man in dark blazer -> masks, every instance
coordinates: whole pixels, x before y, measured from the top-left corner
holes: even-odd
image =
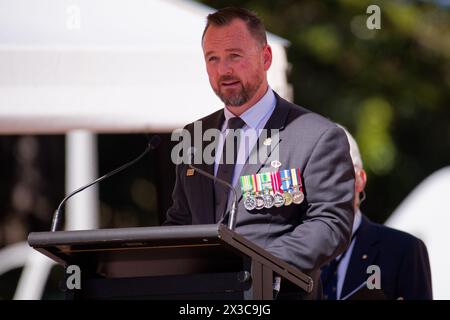
[[[329,120],[285,100],[272,91],[267,82],[267,72],[272,60],[272,51],[267,42],[264,27],[259,19],[252,13],[244,9],[226,8],[209,15],[202,42],[207,71],[212,88],[225,104],[225,108],[199,120],[202,134],[212,128],[223,133],[236,119],[244,133],[265,129],[270,136],[259,136],[249,150],[238,149],[238,160],[244,153],[244,162],[235,161],[232,177],[224,175],[223,165],[219,163],[220,153],[215,155],[215,163],[208,163],[203,158],[196,166],[233,184],[238,193],[238,205],[236,231],[271,253],[307,273],[314,279],[314,291],[308,298],[317,298],[321,295],[319,270],[321,266],[345,250],[349,242],[353,218],[354,172],[349,153],[348,143],[344,132]],[[209,224],[227,221],[231,200],[228,189],[220,190],[218,184],[190,169],[186,163],[179,163],[176,168],[176,180],[173,192],[173,204],[167,213],[166,225]],[[305,199],[299,204],[285,202],[282,206],[259,209],[246,209],[238,177],[285,169],[300,169],[299,180]],[[195,122],[184,127],[196,140]],[[254,161],[250,161],[258,150],[267,150]],[[217,145],[217,152],[222,151],[220,139]],[[202,141],[204,149],[210,142]],[[222,139],[222,147],[227,144]],[[285,289],[281,283],[281,292]]]
[[[350,146],[350,150],[355,169],[355,218],[352,241],[347,251],[340,258],[340,264],[337,269],[338,278],[335,298],[340,299],[378,299],[382,298],[391,299],[432,299],[431,273],[427,250],[425,244],[419,239],[407,233],[372,222],[360,212],[360,195],[364,195],[364,190],[367,179],[363,166],[358,146],[352,136],[346,131]],[[374,270],[368,270],[369,266],[377,266],[379,271],[380,289],[366,290],[367,285],[361,286],[364,282],[374,280]],[[328,285],[331,281],[324,278],[324,297],[333,296],[333,289],[329,290]]]

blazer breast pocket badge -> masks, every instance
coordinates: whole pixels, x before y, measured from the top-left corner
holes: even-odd
[[[255,209],[260,210],[264,208],[270,208],[274,207],[288,206],[292,204],[301,204],[304,200],[304,195],[300,169],[288,169],[269,172],[263,172],[258,174],[242,176],[240,178],[240,183],[244,201],[244,207],[250,211]]]

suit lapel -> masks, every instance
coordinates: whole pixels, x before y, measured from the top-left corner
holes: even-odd
[[[202,175],[200,179],[201,183],[201,194],[203,205],[202,212],[205,212],[207,215],[206,219],[206,223],[214,224],[215,222],[214,190],[214,181]],[[212,142],[203,140],[203,134],[206,130],[211,129],[218,129],[220,130],[225,119],[223,110],[219,110],[209,118],[203,121],[202,126],[202,151],[205,150],[206,146]],[[199,168],[214,176],[214,163],[209,164],[202,162],[199,166]],[[218,143],[215,140],[214,143]],[[202,161],[204,160],[202,156]]]
[[[341,298],[345,296],[362,284],[368,278],[367,267],[373,264],[379,253],[379,235],[376,228],[375,229],[368,218],[362,215],[362,221],[356,237],[356,242],[349,262],[341,294]]]

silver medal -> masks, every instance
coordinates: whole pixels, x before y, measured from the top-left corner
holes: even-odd
[[[284,205],[284,199],[283,194],[278,191],[277,191],[274,196],[274,206],[276,207],[280,207]]]
[[[256,206],[255,206],[257,210],[260,210],[265,207],[265,200],[263,196],[259,195],[258,194],[255,198]]]
[[[244,204],[245,209],[249,211],[254,210],[256,207],[256,202],[254,197],[252,197],[254,196],[250,194],[245,197]]]
[[[272,208],[274,205],[274,196],[269,193],[268,193],[263,196],[264,198],[265,205],[263,206],[266,208]]]

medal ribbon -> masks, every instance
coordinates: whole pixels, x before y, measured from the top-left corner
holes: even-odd
[[[254,190],[253,182],[250,175],[246,175],[248,176],[241,176],[240,179],[241,189],[243,194],[245,195],[249,193]]]
[[[261,173],[262,190],[264,191],[268,191],[269,194],[272,189],[271,175],[270,172],[264,172],[266,173]]]
[[[285,192],[286,192],[290,189],[291,185],[291,174],[290,170],[286,169],[287,170],[283,170],[280,172],[281,184],[281,189]]]
[[[299,180],[297,174],[297,169],[290,169],[292,180],[292,188],[294,189],[299,185],[298,180]]]
[[[298,183],[300,187],[300,191],[304,192],[303,191],[303,187],[302,183],[301,172],[299,168],[297,168],[297,177]]]
[[[280,172],[278,171],[274,172],[271,172],[271,177],[272,189],[275,193],[280,190],[281,184]]]
[[[262,192],[262,183],[260,174],[257,174],[252,176],[255,176],[256,184],[256,191],[257,195],[261,190]]]

